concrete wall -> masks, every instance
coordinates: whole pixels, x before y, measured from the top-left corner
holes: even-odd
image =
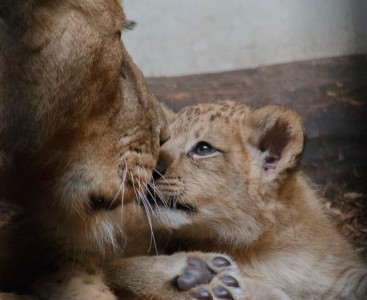
[[[147,76],[166,76],[212,72],[254,67],[293,61],[361,53],[367,53],[367,0],[190,0],[123,0],[125,11],[129,19],[135,20],[139,25],[131,32],[124,32],[123,41],[136,62]]]

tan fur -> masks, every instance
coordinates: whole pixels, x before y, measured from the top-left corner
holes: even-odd
[[[32,289],[32,282],[38,279],[36,295],[48,299],[97,299],[112,299],[116,298],[105,284],[102,273],[103,261],[119,253],[123,238],[123,231],[121,205],[139,197],[139,193],[144,193],[146,184],[149,180],[158,155],[159,141],[167,139],[166,122],[160,107],[147,87],[143,76],[126,51],[121,41],[120,35],[126,20],[118,0],[18,0],[3,0],[0,4],[0,159],[1,175],[0,196],[7,201],[22,206],[22,214],[13,225],[0,232],[1,245],[0,254],[0,291],[13,291],[26,292]],[[111,205],[119,204],[118,208],[110,210],[93,206],[91,200],[102,196]],[[54,293],[52,288],[61,279],[63,293]],[[63,279],[58,278],[60,273],[65,275]]]
[[[270,299],[270,293],[277,299],[367,299],[367,269],[344,238],[337,232],[323,212],[318,193],[297,168],[304,144],[304,132],[300,118],[295,112],[282,107],[270,106],[254,110],[231,101],[212,104],[201,104],[183,109],[171,125],[172,137],[161,149],[159,168],[165,177],[154,182],[162,194],[164,203],[173,206],[177,203],[195,208],[195,212],[155,205],[153,221],[156,229],[169,230],[170,240],[169,250],[182,249],[209,252],[220,252],[229,254],[237,263],[241,271],[242,286],[249,299]],[[202,140],[218,150],[206,155],[195,154],[195,147]]]

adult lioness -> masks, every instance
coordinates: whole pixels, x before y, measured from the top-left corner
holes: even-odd
[[[118,0],[2,0],[0,7],[0,198],[19,205],[22,211],[6,214],[8,222],[1,222],[0,235],[0,296],[1,300],[18,298],[13,292],[31,293],[43,299],[117,299],[105,281],[103,272],[104,264],[119,254],[120,242],[123,238],[122,203],[131,201],[143,193],[157,159],[159,144],[167,140],[166,122],[160,107],[146,86],[143,76],[134,64],[121,43],[120,34],[126,21]],[[125,287],[119,277],[120,271],[133,280],[137,264],[147,274],[144,259],[134,258],[125,261],[115,270],[108,267],[108,275],[115,278],[114,285]],[[136,284],[137,290],[146,289],[145,298],[151,299],[151,290],[159,291],[168,299],[172,299],[168,282],[180,272],[179,267],[176,272],[171,269],[168,277],[161,280],[148,274],[149,279],[156,279],[151,285]],[[162,256],[157,260],[161,271],[170,263],[185,267],[187,256],[183,254],[173,260]],[[200,256],[210,262],[213,256]],[[139,220],[129,219],[132,227]],[[228,269],[218,267],[218,272]]]
[[[230,254],[238,264],[241,271],[241,277],[236,277],[247,298],[252,299],[288,298],[295,299],[367,299],[367,270],[348,244],[333,227],[322,211],[317,193],[297,168],[304,144],[304,131],[299,116],[291,110],[275,106],[269,106],[254,110],[234,102],[221,102],[214,104],[200,104],[182,110],[172,124],[172,137],[162,148],[159,161],[159,169],[164,176],[154,182],[160,191],[150,200],[154,210],[153,225],[157,228],[168,228],[171,233],[170,250],[198,250],[206,252],[221,252]],[[187,277],[182,284],[196,278],[192,275]],[[237,295],[232,294],[233,299],[243,299]],[[215,296],[221,298],[208,290],[206,294]],[[231,278],[232,286],[236,282]]]
[[[118,241],[122,238],[121,203],[133,200],[138,192],[143,192],[155,165],[158,154],[159,143],[167,139],[166,123],[160,107],[148,89],[142,75],[124,48],[120,36],[126,20],[118,0],[18,0],[3,0],[0,4],[0,98],[0,153],[6,164],[1,164],[1,199],[20,204],[24,213],[14,225],[1,233],[0,266],[0,291],[28,291],[34,280],[45,274],[51,274],[61,266],[67,275],[62,285],[65,289],[55,296],[47,293],[52,290],[43,289],[39,295],[48,299],[56,298],[91,299],[99,297],[104,289],[103,299],[114,299],[100,274],[101,260],[118,251]],[[98,283],[94,289],[89,283]]]

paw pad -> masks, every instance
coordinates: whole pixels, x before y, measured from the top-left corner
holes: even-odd
[[[189,258],[187,262],[189,266],[184,269],[184,273],[178,277],[176,282],[178,289],[182,291],[186,291],[191,289],[196,286],[202,284],[206,284],[210,282],[212,278],[212,274],[205,263],[205,262],[200,259],[196,258]]]
[[[239,284],[237,280],[233,277],[229,275],[225,275],[221,277],[220,278],[221,282],[223,282],[226,286],[233,287],[239,287]]]
[[[230,261],[223,257],[218,257],[220,256],[216,257],[212,260],[213,265],[219,268],[223,267],[227,267],[231,265]]]
[[[201,268],[206,268],[206,263],[202,260],[198,258],[188,258],[187,261],[187,263],[189,266]]]
[[[216,287],[218,288],[214,288],[213,293],[217,298],[225,300],[233,300],[233,298],[229,291],[226,288],[222,287]]]
[[[217,256],[209,256],[208,261],[197,257],[187,257],[186,266],[180,276],[176,277],[175,285],[178,290],[183,291],[190,291],[191,296],[198,300],[211,300],[215,299],[222,300],[231,300],[238,299],[237,297],[241,290],[238,280],[234,277],[237,273],[232,271],[237,266],[229,260],[231,259],[219,255]]]
[[[196,291],[196,298],[199,300],[212,300],[213,298],[210,292],[204,289],[203,289]]]

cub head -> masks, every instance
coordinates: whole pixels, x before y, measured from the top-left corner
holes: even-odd
[[[235,102],[226,101],[212,104],[200,104],[183,109],[176,117],[171,126],[171,139],[162,146],[155,178],[155,187],[150,189],[146,199],[152,207],[155,228],[166,228],[175,231],[175,235],[202,240],[212,239],[244,244],[251,243],[277,222],[278,214],[284,210],[284,202],[278,199],[278,194],[296,168],[303,150],[304,132],[299,116],[291,110],[276,106],[268,106],[254,110]]]
[[[127,22],[118,0],[60,0],[56,1],[30,0],[4,0],[0,5],[1,30],[7,33],[1,35],[6,41],[0,47],[0,148],[11,160],[11,165],[6,172],[5,197],[10,201],[17,201],[45,227],[41,229],[81,250],[102,249],[115,243],[115,233],[121,236],[121,204],[136,199],[144,192],[158,157],[159,144],[168,138],[165,118],[161,108],[147,87],[143,76],[126,51],[121,40],[121,33]]]

